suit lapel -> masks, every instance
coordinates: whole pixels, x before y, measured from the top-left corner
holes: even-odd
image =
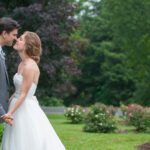
[[[10,85],[8,75],[6,66],[5,62],[5,58],[3,58],[0,54],[0,61],[2,61],[4,68],[6,76],[6,81],[7,79],[8,87]]]

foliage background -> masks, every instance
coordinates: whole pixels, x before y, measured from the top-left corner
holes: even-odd
[[[141,1],[139,0],[114,0],[116,1],[110,0],[59,0],[17,0],[13,1],[7,0],[0,0],[0,17],[9,16],[17,20],[21,25],[20,34],[27,30],[37,32],[41,38],[43,45],[43,53],[40,64],[41,74],[37,95],[41,102],[44,98],[42,97],[55,97],[64,100],[64,105],[76,104],[80,104],[85,106],[90,105],[96,102],[102,102],[106,104],[119,105],[122,103],[126,104],[134,102],[144,105],[150,105],[150,94],[149,90],[150,86],[150,69],[149,71],[150,57],[150,2],[146,0]],[[15,51],[10,50],[7,47],[7,60],[10,77],[16,72],[17,66],[20,61]]]

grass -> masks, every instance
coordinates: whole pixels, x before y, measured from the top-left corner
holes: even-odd
[[[62,115],[50,115],[48,116],[50,120],[50,121],[67,150],[135,150],[137,145],[150,141],[150,134],[148,133],[137,133],[133,132],[133,127],[121,126],[119,126],[119,129],[123,130],[121,129],[129,130],[129,132],[125,133],[112,133],[108,134],[96,133],[87,133],[82,131],[82,129],[84,125],[82,124],[77,125],[71,124],[69,124],[65,117]]]

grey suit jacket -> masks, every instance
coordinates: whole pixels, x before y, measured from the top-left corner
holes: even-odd
[[[8,106],[9,94],[9,81],[6,67],[5,63],[5,59],[0,55],[0,116],[4,115],[8,110]]]

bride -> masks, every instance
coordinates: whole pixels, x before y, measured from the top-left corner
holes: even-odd
[[[32,32],[27,31],[18,38],[14,48],[18,53],[22,61],[21,62],[18,67],[18,72],[15,74],[13,79],[15,87],[15,92],[10,99],[10,103],[8,113],[3,118],[14,118],[10,124],[6,124],[2,141],[2,150],[65,150],[65,148],[61,142],[59,138],[55,132],[48,119],[40,107],[36,98],[34,95],[37,87],[40,74],[40,71],[37,64],[39,62],[41,53],[42,52],[40,39],[37,34]]]

